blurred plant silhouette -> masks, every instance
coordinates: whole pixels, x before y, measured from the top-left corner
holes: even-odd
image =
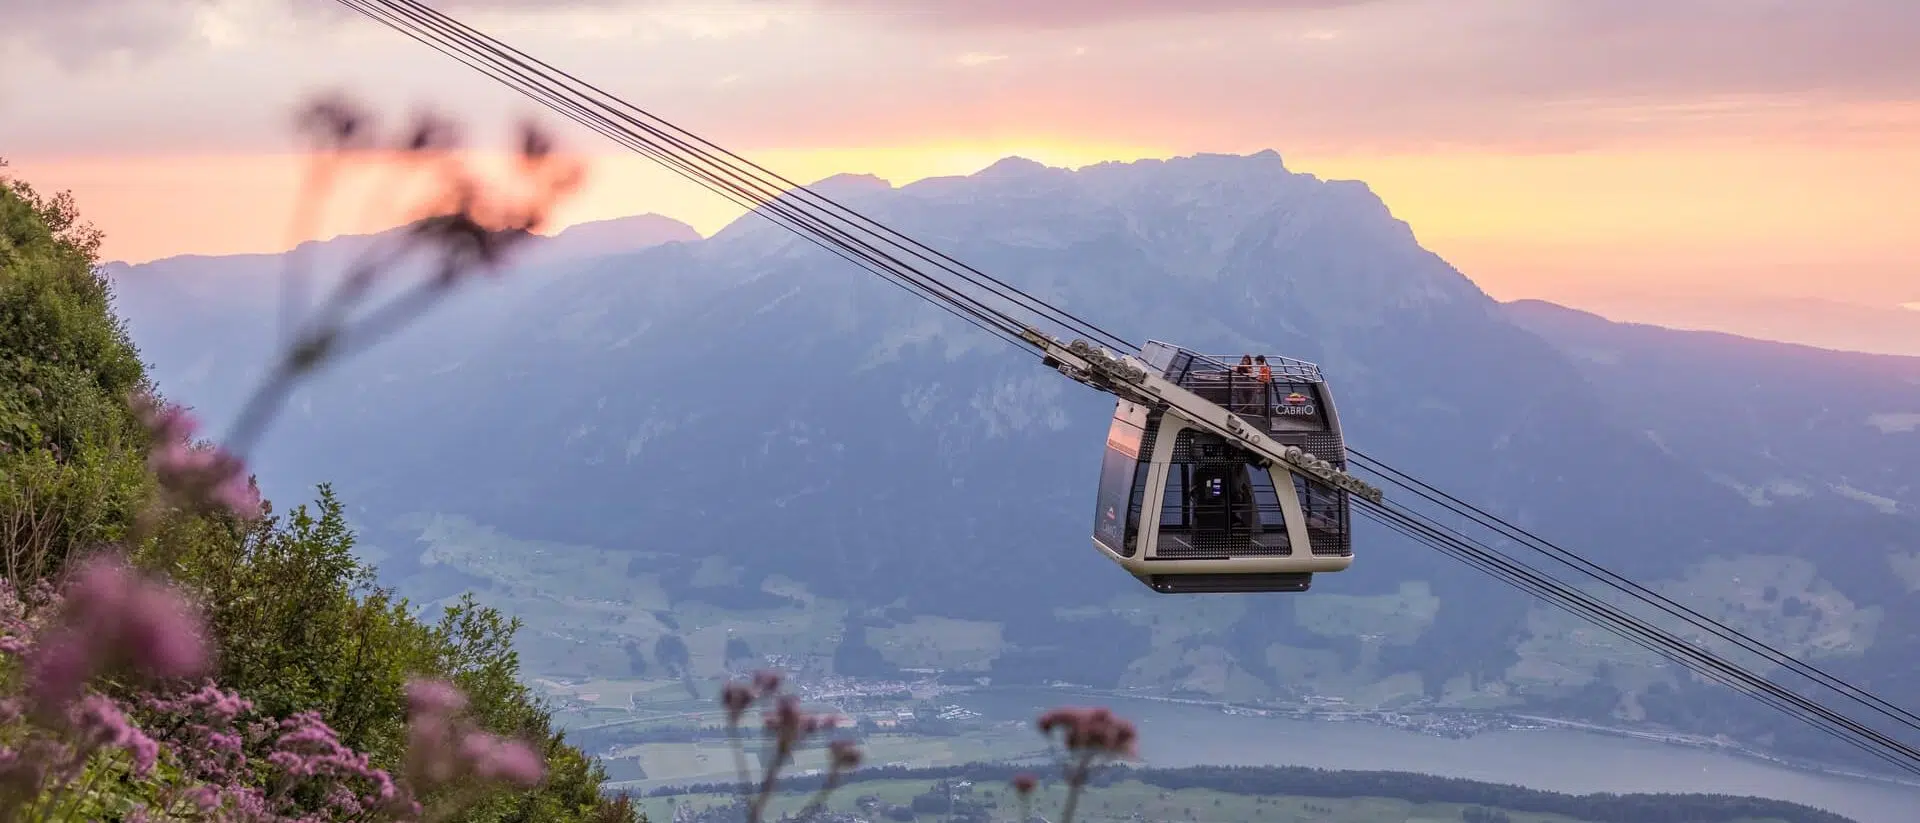
[[[530,123],[516,137],[510,180],[487,180],[464,161],[457,125],[427,112],[383,136],[368,111],[345,96],[328,95],[302,110],[296,122],[313,150],[293,219],[296,244],[313,236],[344,175],[367,170],[378,176],[369,210],[403,202],[402,229],[377,236],[315,300],[306,247],[297,245],[284,274],[281,348],[222,439],[204,440],[191,413],[158,397],[107,305],[108,284],[95,266],[101,234],[81,222],[71,196],[42,197],[21,181],[0,182],[0,376],[20,379],[0,389],[0,458],[6,483],[0,503],[7,577],[0,581],[0,820],[456,820],[507,788],[546,791],[563,779],[573,792],[543,805],[520,802],[473,819],[559,819],[619,823],[642,819],[628,796],[600,797],[601,772],[576,751],[569,756],[519,683],[509,641],[517,623],[463,600],[435,628],[420,624],[353,559],[339,505],[324,486],[317,520],[301,507],[281,526],[248,471],[246,459],[301,381],[405,327],[479,274],[501,269],[584,179],[584,166]],[[806,712],[777,672],[763,672],[721,690],[748,822],[766,820],[783,768],[841,718]],[[1061,708],[1041,715],[1038,730],[1060,746],[1066,794],[1059,819],[1070,822],[1095,767],[1134,754],[1135,727],[1104,709]],[[826,741],[824,783],[798,812],[800,820],[816,816],[864,759],[859,746],[845,738]],[[61,431],[71,411],[49,408],[48,388],[119,398],[118,422],[100,408],[87,413],[107,434]],[[76,305],[101,321],[70,349],[8,330],[57,328]],[[751,774],[739,727],[754,706],[764,708],[760,773]],[[1024,774],[1012,782],[1026,822],[1040,779]],[[137,456],[137,479],[83,468]],[[486,730],[504,711],[538,743]],[[413,662],[359,659],[395,645],[417,649]],[[486,708],[436,671],[485,689]],[[400,664],[434,670],[387,688]],[[61,502],[77,488],[94,495],[82,510]],[[329,619],[346,638],[316,638],[314,627]],[[383,736],[384,712],[405,719]]]
[[[295,239],[311,236],[317,229],[322,207],[342,175],[358,164],[386,172],[368,209],[393,201],[410,183],[425,182],[429,191],[412,206],[406,229],[363,251],[332,290],[310,306],[305,298],[311,279],[299,247],[292,253],[285,277],[282,322],[289,336],[272,371],[244,406],[222,444],[233,453],[243,454],[255,443],[296,383],[329,361],[360,350],[409,323],[476,274],[500,269],[512,251],[546,225],[554,207],[584,181],[584,166],[578,159],[557,152],[554,138],[530,122],[522,125],[515,150],[516,190],[499,181],[489,183],[460,159],[460,130],[452,121],[428,112],[419,113],[404,129],[382,141],[370,114],[348,98],[327,95],[303,111],[298,122],[313,151],[294,222]],[[427,274],[384,302],[368,305],[376,282],[413,257],[423,260]]]
[[[763,669],[746,682],[728,682],[718,697],[725,714],[741,792],[737,802],[746,823],[764,823],[780,775],[805,743],[819,733],[840,727],[843,717],[804,711],[799,697],[784,690],[786,680],[780,672]],[[1059,748],[1066,792],[1059,818],[1060,823],[1072,823],[1082,794],[1096,768],[1112,761],[1137,757],[1137,732],[1134,724],[1104,708],[1059,707],[1043,713],[1035,722],[1040,733]],[[793,819],[782,815],[781,820],[807,821],[825,809],[830,796],[865,757],[853,740],[835,739],[824,747],[827,770],[822,785]],[[761,773],[756,777],[750,772],[740,728],[746,713],[756,705],[767,706],[762,719]],[[1020,808],[1018,823],[1032,821],[1033,796],[1040,784],[1038,776],[1022,773],[1010,781]]]
[[[328,95],[302,111],[297,122],[314,149],[295,217],[295,232],[311,232],[340,175],[359,166],[386,172],[377,203],[426,184],[405,225],[354,261],[338,284],[310,308],[300,296],[307,279],[298,253],[286,276],[288,334],[272,368],[219,442],[196,441],[197,423],[186,410],[158,398],[108,306],[108,285],[95,265],[101,234],[80,222],[70,195],[43,197],[22,181],[0,179],[0,378],[0,447],[6,579],[0,581],[0,820],[445,820],[495,796],[495,787],[531,789],[553,779],[548,763],[565,763],[568,781],[590,783],[593,795],[559,799],[568,818],[612,822],[638,819],[628,798],[598,798],[599,773],[556,755],[560,737],[546,735],[546,716],[488,675],[513,676],[518,660],[500,649],[516,626],[463,601],[436,628],[415,623],[345,552],[350,543],[324,486],[321,521],[299,509],[283,530],[274,525],[244,462],[291,391],[323,365],[365,348],[416,318],[478,273],[498,269],[583,179],[582,163],[555,150],[554,138],[530,124],[520,129],[510,181],[486,181],[461,160],[455,124],[427,113],[383,139],[366,111],[345,97]],[[487,712],[540,732],[544,754],[524,740],[487,732],[462,690],[444,679],[419,676],[406,684],[402,768],[391,772],[342,741],[366,730],[336,731],[318,709],[275,714],[213,681],[220,653],[208,602],[223,621],[267,601],[268,592],[223,590],[216,582],[243,579],[241,566],[272,561],[271,547],[319,552],[318,584],[350,599],[343,613],[385,622],[431,662],[489,690]],[[374,285],[407,258],[425,261],[427,276],[376,302]],[[345,696],[379,686],[363,667],[334,699],[335,712],[366,725]],[[103,407],[75,405],[116,390],[126,405],[116,416]],[[144,478],[116,475],[122,457],[144,455]],[[141,568],[199,574],[193,587]],[[226,564],[201,569],[182,558],[193,551]],[[220,547],[180,546],[181,535],[198,536]],[[229,658],[227,674],[259,675]],[[523,801],[518,815],[546,818]],[[301,702],[276,691],[276,705]]]

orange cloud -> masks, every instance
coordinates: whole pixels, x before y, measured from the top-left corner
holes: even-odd
[[[1563,298],[1613,289],[1823,295],[1885,307],[1912,301],[1920,241],[1910,238],[1908,193],[1920,188],[1920,4],[1903,0],[1832,0],[1755,4],[1729,0],[1537,0],[1396,0],[1226,15],[1239,3],[1110,5],[991,2],[905,6],[877,1],[555,3],[521,14],[503,0],[472,19],[507,40],[799,180],[868,171],[897,182],[971,171],[1012,153],[1059,165],[1209,151],[1280,150],[1294,168],[1368,181],[1426,242],[1498,296]],[[288,23],[294,33],[252,28],[223,44],[152,57],[147,64],[74,73],[27,62],[0,63],[10,153],[21,173],[45,188],[71,187],[108,234],[109,254],[136,260],[182,252],[270,251],[283,247],[297,167],[285,155],[288,109],[316,84],[371,89],[386,112],[423,99],[466,119],[491,124],[533,105],[406,39],[359,21],[347,26]],[[562,223],[653,210],[713,232],[740,209],[585,132],[571,131],[573,143],[606,156]],[[383,228],[371,218],[335,224],[337,232]]]
[[[1498,297],[1558,297],[1609,290],[1722,291],[1778,295],[1811,294],[1887,306],[1911,299],[1920,239],[1913,236],[1903,192],[1920,190],[1920,150],[1820,151],[1794,147],[1760,149],[1710,145],[1676,145],[1664,151],[1517,156],[1477,152],[1407,155],[1289,154],[1289,167],[1326,177],[1365,180],[1422,240]],[[300,167],[294,155],[106,159],[17,165],[20,175],[44,188],[72,188],[88,216],[107,231],[107,255],[136,261],[180,253],[266,252],[283,249]],[[926,177],[970,173],[1009,153],[1063,166],[1181,154],[1165,147],[1035,138],[862,149],[749,152],[750,158],[794,180],[809,181],[840,172],[874,173],[899,185]],[[710,234],[742,213],[739,207],[633,154],[594,155],[588,185],[557,216],[555,227],[642,212],[667,214]],[[356,213],[367,192],[349,187],[326,233],[366,232],[389,227],[400,215]]]

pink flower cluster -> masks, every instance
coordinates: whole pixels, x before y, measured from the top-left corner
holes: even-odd
[[[466,698],[451,685],[438,680],[416,680],[407,686],[410,709],[408,763],[407,773],[422,792],[468,777],[490,782],[497,781],[524,787],[536,786],[544,777],[544,759],[523,741],[505,739],[479,730],[459,716],[466,705]]]
[[[191,603],[164,584],[139,577],[116,555],[100,555],[81,563],[62,599],[53,607],[54,617],[36,639],[14,638],[14,647],[24,650],[25,690],[30,709],[44,716],[56,715],[81,696],[88,682],[106,671],[120,671],[142,678],[169,679],[202,675],[210,662],[204,623]]]
[[[137,679],[185,677],[200,673],[208,663],[203,628],[187,602],[163,585],[140,578],[115,556],[101,555],[79,564],[64,593],[42,584],[20,597],[10,584],[0,587],[0,627],[6,641],[0,644],[18,674],[19,692],[0,700],[0,726],[28,725],[20,733],[6,735],[15,745],[0,749],[0,818],[35,800],[45,784],[65,785],[79,779],[90,768],[124,753],[127,772],[140,778],[151,774],[162,755],[162,745],[134,723],[116,700],[86,691],[89,681],[110,670]]]
[[[180,406],[161,403],[148,394],[137,394],[128,401],[150,436],[149,466],[163,490],[183,504],[205,510],[225,510],[243,519],[257,518],[261,510],[261,499],[241,460],[216,446],[194,443],[191,438],[198,429],[198,422]]]
[[[415,798],[459,782],[458,800],[489,784],[536,786],[544,777],[544,757],[529,745],[489,734],[460,716],[466,699],[448,684],[421,680],[410,685],[408,773],[398,780],[352,749],[314,712],[283,718],[259,717],[251,703],[210,683],[179,692],[180,682],[206,674],[212,653],[206,627],[193,604],[166,585],[144,578],[115,556],[80,562],[64,592],[43,584],[23,593],[0,579],[0,755],[0,821],[30,805],[42,819],[68,819],[96,782],[145,793],[124,819],[183,818],[273,823],[329,819],[416,819],[423,813]],[[134,519],[124,545],[142,547],[171,506],[253,520],[263,515],[264,505],[241,458],[284,402],[288,390],[323,360],[374,340],[434,302],[474,268],[501,264],[505,252],[543,226],[554,205],[580,185],[584,167],[556,152],[551,137],[529,125],[520,136],[518,171],[531,192],[520,198],[495,197],[477,177],[447,156],[455,141],[450,122],[425,117],[400,143],[410,174],[424,169],[438,174],[440,184],[418,214],[409,240],[434,254],[436,275],[419,288],[349,324],[346,319],[378,272],[395,261],[365,260],[321,308],[312,327],[295,337],[282,366],[245,404],[226,444],[194,442],[198,424],[185,410],[142,392],[127,399],[148,437],[148,463],[161,497]],[[322,142],[315,168],[326,172],[343,153],[375,147],[368,118],[350,104],[323,101],[307,113],[302,124]],[[126,705],[89,688],[107,674],[118,688],[153,687]]]
[[[0,756],[0,820],[36,802],[79,802],[73,788],[104,768],[147,780],[135,805],[141,814],[251,823],[349,819],[417,820],[423,812],[415,797],[461,779],[531,788],[544,777],[544,760],[529,745],[485,733],[459,717],[467,699],[449,684],[427,680],[410,683],[408,782],[398,780],[346,745],[318,713],[307,712],[276,720],[259,716],[253,703],[214,684],[148,691],[124,704],[87,688],[96,676],[110,671],[145,681],[173,682],[204,673],[209,656],[205,630],[188,601],[165,584],[142,578],[117,557],[101,556],[82,563],[63,593],[43,585],[21,595],[4,579],[0,585],[0,674],[17,671],[18,693],[0,697]]]
[[[246,754],[249,745],[257,745],[270,735],[269,724],[253,719],[254,705],[238,695],[208,682],[195,690],[166,695],[150,694],[141,696],[137,702],[139,711],[155,728],[167,730],[163,737],[181,771],[193,779],[217,785],[241,781],[251,776],[251,767]]]

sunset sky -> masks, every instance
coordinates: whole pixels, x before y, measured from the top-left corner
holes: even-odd
[[[532,0],[441,0],[434,5],[798,180],[865,171],[899,182],[974,171],[1009,153],[1056,165],[1275,148],[1295,170],[1367,181],[1423,241],[1498,298],[1540,297],[1634,319],[1746,330],[1791,300],[1819,298],[1886,323],[1883,339],[1849,346],[1891,350],[1920,303],[1920,47],[1920,3],[1913,0]],[[307,92],[332,87],[363,94],[397,116],[424,100],[472,122],[505,124],[534,105],[437,53],[324,0],[0,0],[0,156],[41,189],[71,189],[117,259],[284,249],[295,175],[289,114]],[[592,183],[567,222],[657,211],[711,232],[736,214],[728,204],[570,125],[571,145],[595,153]],[[1675,321],[1691,305],[1703,320]]]

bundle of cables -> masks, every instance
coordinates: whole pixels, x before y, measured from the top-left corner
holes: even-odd
[[[854,264],[1035,355],[1022,334],[1045,327],[1086,338],[1121,354],[1137,354],[1140,347],[872,220],[415,0],[336,0],[468,66]],[[1920,775],[1920,750],[1664,629],[1545,570],[1444,525],[1436,519],[1390,498],[1382,502],[1355,500],[1359,514],[1683,666],[1854,745],[1898,769]],[[1491,542],[1513,542],[1636,602],[1727,642],[1909,730],[1920,731],[1920,716],[1606,569],[1352,448],[1348,456],[1354,465],[1412,496],[1497,535]]]

